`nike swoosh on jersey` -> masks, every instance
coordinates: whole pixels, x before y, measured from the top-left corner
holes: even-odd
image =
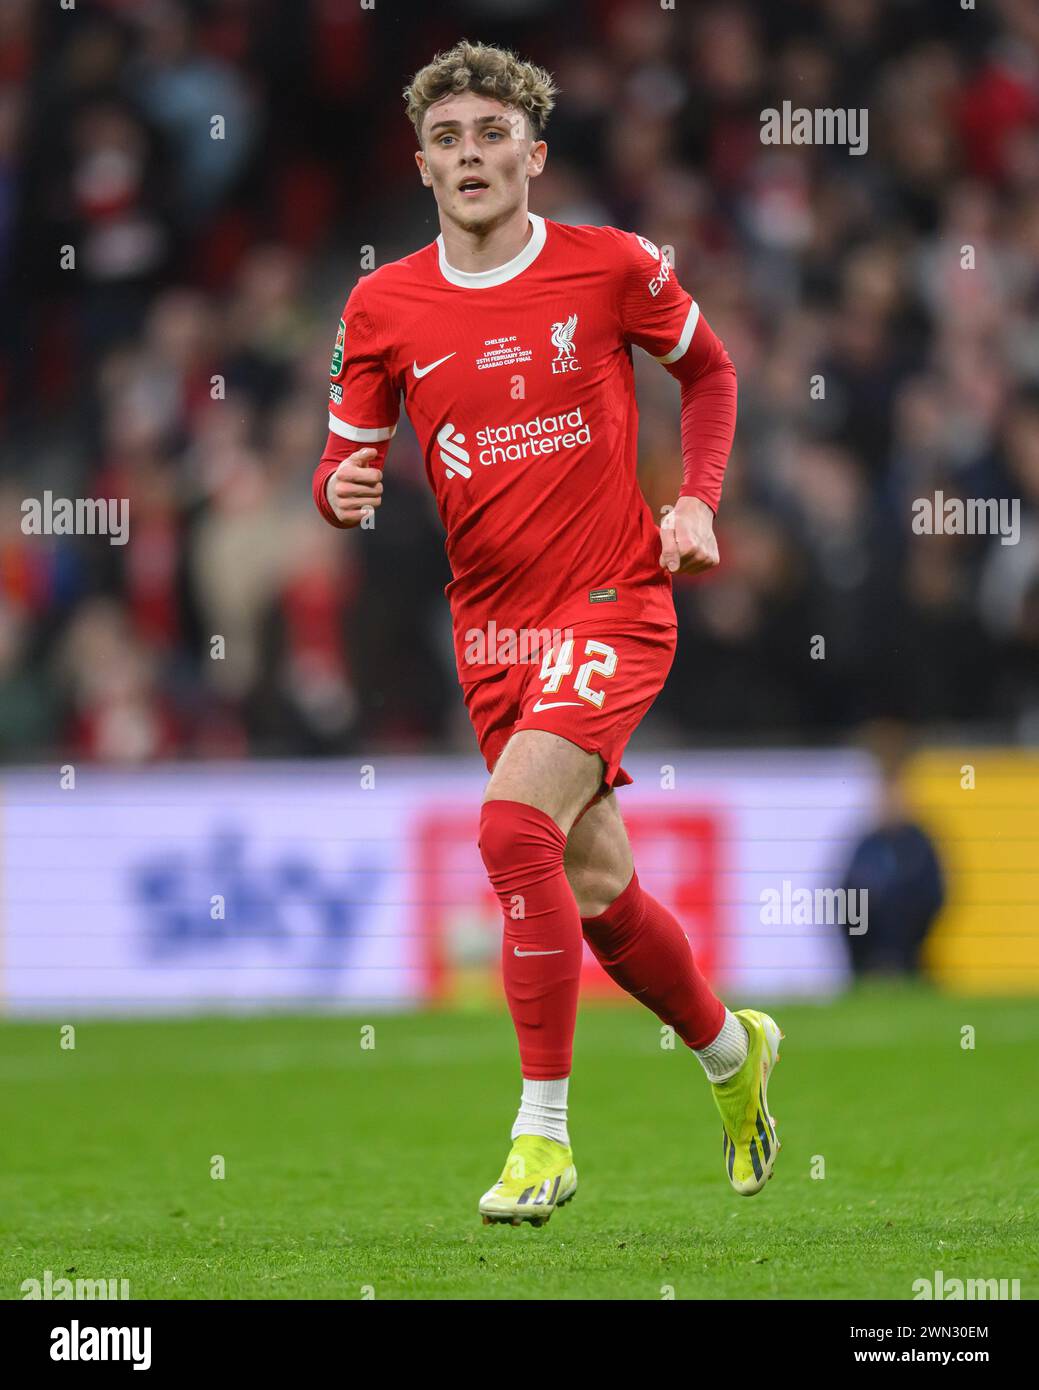
[[[514,953],[517,957],[536,956],[540,956],[563,953],[563,948],[555,950],[537,951],[521,951],[518,947],[514,946]]]
[[[540,700],[532,706],[532,712],[538,712],[558,707],[571,706],[578,706],[580,702],[568,702],[570,701],[542,703]]]
[[[453,352],[444,357],[426,366],[420,368],[418,364],[413,359],[413,371],[416,379],[420,379],[440,365],[448,360],[457,353]]]

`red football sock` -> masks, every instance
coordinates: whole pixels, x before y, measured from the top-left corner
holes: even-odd
[[[696,966],[689,942],[679,923],[667,909],[642,889],[635,871],[625,891],[599,916],[580,919],[584,935],[597,959],[614,981],[653,1011],[664,1022],[674,1027],[676,1032],[691,1049],[704,1048],[716,1038],[724,1022],[725,1008]]]
[[[499,897],[504,912],[503,969],[505,992],[517,1034],[523,1078],[538,1080],[560,1079],[570,1075],[583,947],[579,910],[563,866],[566,836],[550,816],[534,807],[511,800],[486,801],[481,809],[479,847],[492,884]]]

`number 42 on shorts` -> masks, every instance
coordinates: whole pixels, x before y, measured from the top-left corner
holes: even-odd
[[[606,696],[605,690],[593,690],[589,684],[590,679],[600,675],[606,679],[611,679],[617,670],[618,658],[616,650],[607,643],[586,638],[582,655],[588,658],[579,667],[573,681],[574,693],[597,709],[602,709]],[[565,678],[573,672],[575,639],[567,637],[558,649],[547,652],[543,660],[540,675],[543,697],[559,693]],[[553,707],[539,699],[534,707],[535,711]],[[567,700],[554,703],[562,705],[576,702]]]

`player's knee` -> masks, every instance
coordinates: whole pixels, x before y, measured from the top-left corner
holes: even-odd
[[[503,812],[504,803],[496,801],[483,802],[480,813],[478,845],[484,864],[490,874],[501,860],[506,848],[510,832],[509,827],[509,819]]]
[[[525,868],[537,869],[557,865],[562,866],[566,840],[560,828],[546,813],[520,802],[505,800],[489,800],[481,807],[478,847],[492,881],[500,874]]]

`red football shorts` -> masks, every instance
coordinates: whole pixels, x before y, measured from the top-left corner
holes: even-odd
[[[519,729],[537,729],[555,733],[587,751],[599,754],[604,764],[603,781],[595,799],[634,780],[619,764],[628,741],[663,687],[672,664],[677,642],[677,626],[623,621],[614,626],[598,618],[561,626],[563,640],[553,645],[546,660],[519,662],[492,676],[462,686],[465,703],[487,768],[492,771],[509,737]]]

